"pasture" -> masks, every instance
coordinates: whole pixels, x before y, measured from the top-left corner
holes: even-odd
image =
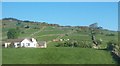
[[[3,48],[3,52],[2,56],[3,60],[3,64],[115,64],[115,62],[112,57],[110,53],[110,52],[103,50],[98,50],[90,48],[80,48],[62,47],[56,47],[54,46],[60,42],[61,41],[55,42],[53,42],[53,39],[68,39],[78,41],[83,41],[92,42],[91,40],[90,31],[82,30],[80,28],[72,27],[63,27],[49,26],[45,26],[42,24],[32,23],[26,22],[22,22],[22,25],[28,25],[31,27],[29,28],[25,28],[21,26],[20,29],[22,33],[20,34],[18,38],[26,38],[33,37],[37,39],[37,41],[46,41],[47,43],[47,47],[46,49],[36,48]],[[102,34],[96,34],[96,39],[101,39],[103,40],[101,45],[100,45],[102,49],[105,49],[107,45],[107,42],[113,40],[118,40],[118,36],[117,32],[102,30],[100,31],[104,33]],[[3,26],[2,33],[2,40],[6,40],[7,38],[7,33],[8,29],[13,28],[19,27],[15,24],[17,24],[17,22],[10,22],[5,20],[2,24],[6,24]],[[112,33],[116,35],[114,36],[107,36],[105,35],[109,33]],[[36,29],[35,28],[35,27],[40,27]]]
[[[115,62],[109,52],[102,50],[98,50],[86,48],[48,48],[44,49],[36,48],[17,48],[19,49],[11,48],[5,48],[1,51],[3,51],[3,55],[2,56],[3,60],[3,64],[115,64]]]

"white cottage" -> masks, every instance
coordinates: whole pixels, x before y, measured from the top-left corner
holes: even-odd
[[[28,38],[24,38],[26,39],[12,39],[8,40],[3,44],[5,44],[5,48],[6,48],[11,45],[9,44],[11,44],[16,48],[20,47],[31,48],[46,48],[47,47],[46,42],[42,43],[42,46],[41,43],[38,43],[35,38],[30,38],[32,39]]]
[[[33,39],[24,39],[21,43],[21,47],[32,47],[36,48],[37,47],[37,43],[36,39],[32,38]]]

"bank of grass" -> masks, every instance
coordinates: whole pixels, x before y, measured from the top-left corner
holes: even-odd
[[[16,48],[18,49],[14,48],[4,48],[3,51],[3,56],[2,54],[3,60],[3,64],[115,64],[115,62],[112,58],[112,57],[109,52],[102,50],[98,50],[87,48],[64,48],[60,47],[62,48],[48,48],[44,49],[36,48]]]
[[[40,36],[39,38],[39,35],[36,39],[39,41],[51,41],[59,36],[57,35],[51,36],[47,35],[49,36]]]

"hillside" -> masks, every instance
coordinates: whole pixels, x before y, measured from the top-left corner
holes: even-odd
[[[7,39],[7,31],[12,28],[16,28],[19,27],[20,31],[21,32],[19,37],[17,38],[22,38],[33,37],[37,39],[39,41],[52,41],[53,39],[57,39],[58,37],[58,39],[62,38],[64,39],[79,40],[77,41],[82,40],[91,41],[90,32],[88,26],[60,26],[57,24],[50,24],[43,22],[26,21],[19,20],[14,18],[12,18],[14,19],[10,18],[5,18],[7,19],[3,19],[2,24],[2,39],[5,40]],[[110,30],[101,29],[103,30],[100,30],[98,34],[96,36],[97,40],[98,39],[102,38],[100,39],[104,40],[103,43],[108,41],[111,40],[118,40],[117,36],[118,36],[117,32],[113,31],[108,31]],[[111,33],[115,34],[115,36],[107,36],[104,38],[105,35],[108,34]],[[101,32],[102,34],[99,33]],[[26,27],[27,26],[29,27]]]
[[[27,63],[31,63],[32,61],[30,61],[28,62],[29,58],[30,57],[32,56],[32,53],[29,51],[33,51],[36,57],[37,56],[39,55],[43,57],[42,59],[46,61],[45,62],[37,61],[37,60],[41,59],[41,57],[35,58],[34,56],[34,60],[37,62],[33,62],[33,63],[37,63],[37,64],[41,63],[41,64],[46,62],[49,64],[53,63],[57,64],[58,63],[70,64],[68,63],[79,64],[102,64],[106,63],[107,64],[111,64],[115,63],[111,55],[108,51],[100,50],[98,50],[91,48],[82,47],[78,48],[74,48],[72,51],[72,48],[68,47],[61,47],[57,48],[56,45],[63,42],[58,41],[54,41],[52,40],[62,39],[67,40],[65,39],[70,39],[70,41],[74,41],[83,42],[86,44],[92,44],[91,36],[90,33],[89,26],[61,26],[57,24],[49,24],[46,22],[37,22],[25,20],[20,20],[11,18],[7,18],[2,20],[2,41],[6,41],[7,39],[7,31],[10,29],[15,28],[20,30],[20,36],[19,34],[18,38],[26,38],[33,37],[37,39],[37,41],[46,41],[48,46],[47,49],[28,49],[24,48],[18,49],[17,50],[12,48],[4,48],[3,51],[3,62],[4,64],[13,63],[17,64],[18,63],[22,63],[24,61],[25,65]],[[112,41],[118,41],[118,32],[116,31],[112,31],[102,28],[103,29],[98,29],[96,35],[95,35],[97,40],[102,39],[102,44],[100,45],[101,49],[106,49],[107,45],[107,42]],[[29,56],[29,57],[26,56],[23,58],[19,57],[26,53],[27,51]],[[106,36],[109,34],[114,34],[114,36]],[[57,61],[55,63],[55,60],[57,60],[57,58],[62,58]],[[40,51],[41,51],[42,54],[38,53],[37,52]],[[10,55],[8,54],[12,52],[14,53]],[[8,60],[10,59],[15,59],[12,61]],[[48,57],[47,57],[44,55],[49,55]],[[54,58],[53,58],[54,54],[56,58]],[[73,59],[73,61],[67,61],[70,60]],[[63,54],[63,56],[59,56],[62,54]],[[103,60],[104,58],[105,62],[101,60]],[[86,61],[88,60],[92,62],[90,62]],[[16,53],[16,52],[20,52],[21,53]],[[19,62],[14,62],[14,61],[18,61]],[[17,60],[17,59],[21,59],[21,60]],[[54,61],[51,60],[52,59],[54,59]],[[70,56],[75,55],[72,57]],[[12,57],[15,56],[15,58]],[[47,58],[49,57],[50,57],[49,59]],[[26,60],[23,60],[25,58]],[[49,60],[47,61],[46,59],[47,59]],[[78,61],[78,62],[75,61],[79,60]],[[65,62],[62,61],[64,60]],[[36,52],[34,51],[38,51]],[[69,50],[71,51],[68,51]],[[79,55],[81,56],[78,56]],[[95,56],[92,56],[93,55]],[[94,57],[96,58],[93,58]],[[82,59],[79,59],[80,58]],[[50,61],[52,62],[49,62]]]

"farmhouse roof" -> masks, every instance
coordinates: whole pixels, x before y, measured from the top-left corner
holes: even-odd
[[[43,46],[45,46],[43,45],[47,42],[45,41],[40,41],[39,40],[38,45]]]
[[[8,39],[4,41],[2,41],[2,43],[11,42],[9,43],[14,42],[21,42],[25,39],[26,39],[31,42],[32,42],[32,38],[22,38],[18,39]]]
[[[20,42],[24,40],[25,39],[10,39],[6,40],[6,42]]]
[[[24,38],[26,39],[31,42],[32,42],[32,38]]]

